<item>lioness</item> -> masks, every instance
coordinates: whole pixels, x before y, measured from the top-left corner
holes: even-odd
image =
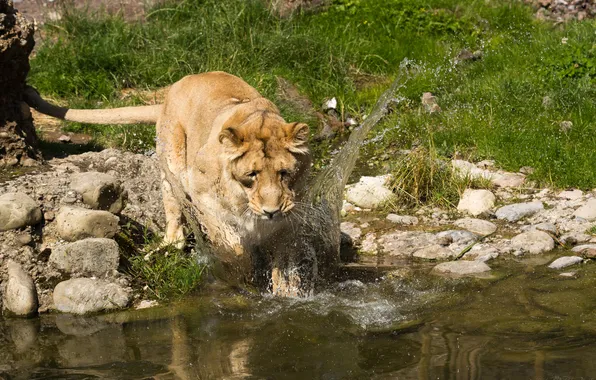
[[[310,157],[307,143],[309,130],[306,124],[285,122],[276,106],[240,78],[223,72],[211,72],[185,77],[171,86],[162,105],[120,108],[103,110],[75,110],[56,107],[42,100],[34,89],[29,88],[25,95],[27,103],[41,113],[71,121],[102,124],[156,123],[157,130],[156,149],[159,157],[182,188],[187,198],[200,210],[202,226],[213,243],[225,245],[238,254],[243,253],[243,246],[248,241],[253,244],[276,230],[295,206],[295,199],[304,184],[310,164]],[[183,216],[181,206],[162,168],[162,185],[166,219],[165,243],[184,245]]]

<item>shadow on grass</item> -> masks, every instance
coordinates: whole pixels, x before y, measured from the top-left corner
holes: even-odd
[[[53,142],[40,140],[39,147],[41,153],[44,160],[49,160],[53,158],[63,158],[72,155],[81,154],[87,152],[97,152],[103,150],[104,147],[92,141],[85,143],[78,144],[76,143],[69,143]]]

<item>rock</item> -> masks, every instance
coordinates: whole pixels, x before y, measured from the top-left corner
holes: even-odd
[[[596,257],[596,244],[587,244],[583,245],[580,245],[575,247],[570,251],[581,254],[583,257],[592,259]]]
[[[335,110],[337,107],[337,101],[335,97],[334,97],[330,99],[326,101],[325,101],[322,107],[324,111],[330,110],[331,109]]]
[[[488,244],[475,244],[463,257],[463,259],[468,260],[472,260],[484,262],[497,258],[499,256],[499,252],[497,248]]]
[[[349,186],[346,193],[346,198],[348,202],[360,207],[373,209],[378,207],[384,203],[390,201],[394,196],[391,190],[388,189],[384,186],[389,176],[368,177],[363,175],[358,183]]]
[[[591,222],[596,220],[596,198],[594,198],[589,200],[588,199],[587,203],[582,206],[575,211],[573,215],[576,217],[584,219]]]
[[[116,216],[106,211],[91,210],[67,206],[61,208],[56,218],[57,226],[57,231],[61,238],[67,241],[74,241],[91,237],[102,238],[112,238],[118,231],[118,226],[119,218]]]
[[[465,275],[475,274],[490,271],[491,269],[486,263],[478,261],[453,261],[437,264],[432,270],[432,272],[444,274]]]
[[[142,301],[138,303],[135,307],[136,310],[151,308],[159,306],[159,304],[157,301],[153,300],[142,300]]]
[[[561,257],[552,262],[548,267],[552,269],[560,269],[565,268],[569,266],[574,265],[583,261],[583,258],[582,258],[578,256],[564,256],[566,257]]]
[[[34,200],[24,193],[13,192],[11,193],[6,193],[0,196],[0,231],[3,231],[20,228],[30,225],[38,224],[42,219],[42,214],[40,209]]]
[[[468,177],[472,179],[485,179],[492,180],[494,174],[489,171],[481,169],[472,163],[464,160],[452,160],[451,164],[453,169],[455,173],[462,177]]]
[[[520,173],[499,172],[494,174],[492,180],[491,180],[494,185],[505,188],[514,188],[519,187],[523,185],[525,181],[525,176]]]
[[[568,190],[560,192],[557,196],[558,198],[570,200],[575,200],[580,198],[584,195],[582,191],[578,189],[573,189],[575,190]]]
[[[383,235],[382,235],[379,240],[383,252],[392,256],[401,256],[408,257],[420,249],[436,243],[434,234],[426,232],[414,231],[399,231]]]
[[[418,217],[413,216],[403,215],[399,215],[391,213],[387,215],[386,219],[394,223],[401,225],[417,225],[419,221]]]
[[[480,190],[466,189],[463,194],[461,198],[457,207],[459,211],[468,213],[474,216],[476,216],[488,213],[494,205],[495,201],[495,195],[491,192],[487,190]]]
[[[561,242],[562,242],[567,245],[574,245],[587,242],[591,240],[591,236],[584,233],[578,232],[572,232],[562,235],[560,238]]]
[[[562,132],[567,132],[572,129],[573,125],[574,124],[570,121],[564,120],[566,121],[561,121],[559,125]]]
[[[36,287],[30,275],[21,268],[21,266],[12,260],[9,260],[7,264],[8,279],[3,294],[3,307],[11,314],[26,317],[36,314],[38,309],[38,299]]]
[[[360,238],[362,233],[361,229],[357,227],[355,223],[347,222],[342,222],[340,225],[340,230],[351,238],[353,242],[357,242]]]
[[[555,236],[558,235],[558,231],[557,227],[553,224],[544,222],[545,223],[540,223],[532,226],[533,229],[546,232]]]
[[[60,312],[76,314],[83,314],[123,308],[127,306],[131,298],[131,293],[129,289],[125,289],[118,285],[102,280],[87,278],[78,278],[60,282],[54,289],[53,297],[55,308]]]
[[[450,230],[446,231],[443,231],[436,234],[437,241],[443,241],[445,245],[451,244],[466,245],[473,243],[477,240],[477,236],[469,231],[461,230]]]
[[[64,143],[70,143],[71,141],[71,137],[67,135],[62,135],[58,137],[58,141]]]
[[[519,169],[519,172],[525,175],[530,175],[534,173],[535,171],[536,170],[532,167],[528,166],[524,166]]]
[[[553,250],[555,245],[554,241],[548,233],[541,231],[536,230],[525,232],[516,236],[510,241],[513,248],[524,253],[539,254]]]
[[[105,274],[110,273],[118,268],[120,256],[118,244],[114,240],[103,238],[90,238],[55,247],[50,255],[49,262],[62,271],[69,273],[82,273],[88,275],[100,276]]]
[[[360,251],[364,253],[371,254],[376,254],[378,250],[378,245],[376,240],[376,236],[374,233],[370,232],[365,235],[365,236],[361,243],[361,247]]]
[[[112,176],[104,173],[94,172],[85,172],[83,173],[75,174],[70,184],[70,188],[81,194],[84,203],[90,206],[94,209],[105,210],[115,214],[120,213],[125,205],[126,195],[119,181]]]
[[[30,244],[33,240],[31,235],[29,233],[25,232],[18,234],[16,238],[17,241],[20,246],[26,246]]]
[[[454,221],[454,225],[458,227],[469,231],[482,236],[489,235],[493,233],[497,230],[497,226],[491,222],[479,219],[469,218],[465,218]]]
[[[504,220],[511,222],[515,222],[525,217],[530,216],[544,209],[542,202],[538,201],[533,202],[513,204],[501,207],[496,212],[497,219]]]
[[[414,252],[413,257],[429,260],[443,260],[455,257],[455,253],[439,244],[434,244],[429,246],[428,246]]]

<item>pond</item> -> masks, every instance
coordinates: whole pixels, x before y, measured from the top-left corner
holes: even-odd
[[[98,378],[121,379],[488,379],[567,379],[590,378],[596,374],[596,293],[596,266],[588,264],[576,266],[569,277],[544,266],[552,256],[523,259],[499,260],[493,263],[492,275],[485,278],[452,279],[428,274],[431,265],[410,263],[392,272],[366,275],[350,273],[348,278],[307,299],[295,299],[242,295],[225,288],[204,290],[198,295],[163,307],[88,317],[51,314],[28,320],[0,319],[0,379],[83,379]]]

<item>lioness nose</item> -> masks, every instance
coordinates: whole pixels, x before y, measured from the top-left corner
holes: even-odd
[[[263,211],[266,216],[270,219],[274,219],[272,218],[280,211],[279,207],[278,209],[267,209],[263,208]]]

